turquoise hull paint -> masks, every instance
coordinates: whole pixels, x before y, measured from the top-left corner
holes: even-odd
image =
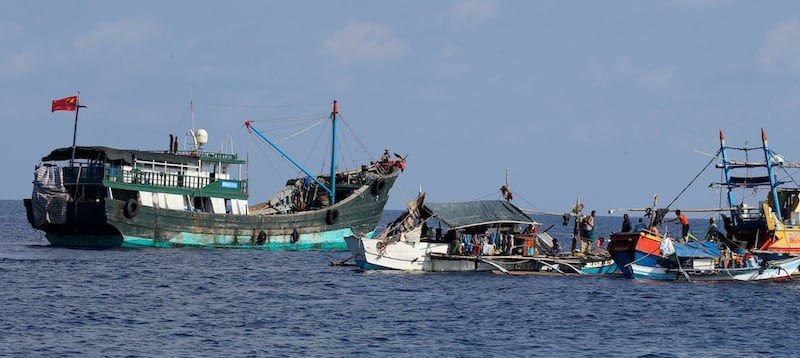
[[[343,237],[353,235],[352,229],[342,229],[311,234],[301,234],[297,242],[291,242],[291,237],[287,236],[268,237],[261,245],[252,243],[250,235],[241,235],[237,237],[230,235],[202,235],[184,232],[173,238],[165,241],[133,236],[126,236],[121,246],[131,248],[160,247],[160,248],[181,247],[214,248],[242,249],[276,251],[306,251],[310,250],[333,251],[343,251],[348,249]]]
[[[617,272],[618,268],[615,262],[610,265],[594,268],[585,268],[581,269],[581,272],[585,274],[612,274]]]
[[[146,238],[131,236],[126,236],[120,246],[127,248],[145,248],[149,247],[166,248],[186,247],[207,248],[222,248],[279,251],[306,251],[310,250],[333,251],[344,251],[348,249],[343,237],[354,235],[350,229],[337,230],[311,234],[301,234],[297,242],[292,243],[289,236],[285,236],[269,238],[261,245],[251,243],[251,237],[244,235],[235,238],[227,235],[199,235],[191,233],[182,233],[175,238],[165,241],[159,241]],[[369,238],[374,236],[374,231],[368,234]]]

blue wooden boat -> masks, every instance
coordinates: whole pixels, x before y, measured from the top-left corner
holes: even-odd
[[[750,281],[792,279],[800,264],[800,257],[784,255],[763,259],[759,262],[756,256],[746,253],[749,259],[743,261],[742,266],[725,266],[725,260],[716,242],[707,240],[689,241],[676,240],[665,235],[660,235],[657,231],[644,229],[638,232],[611,233],[608,249],[611,256],[625,277],[637,279],[679,281]],[[656,227],[652,223],[660,222],[663,211],[653,209],[651,213],[651,228]]]

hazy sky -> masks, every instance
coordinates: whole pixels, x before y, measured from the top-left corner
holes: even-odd
[[[800,115],[800,2],[700,0],[648,1],[243,1],[212,1],[79,1],[64,3],[21,1],[6,5],[0,16],[0,104],[4,108],[2,142],[6,169],[0,199],[18,199],[30,196],[33,168],[52,148],[71,145],[74,112],[50,112],[50,100],[82,92],[77,144],[146,149],[166,149],[171,132],[183,138],[191,123],[188,101],[193,100],[196,127],[208,129],[210,149],[232,141],[238,154],[249,157],[251,204],[267,198],[298,172],[241,127],[244,120],[262,120],[259,129],[284,140],[295,124],[306,135],[286,139],[287,150],[316,173],[328,172],[308,152],[326,152],[324,126],[308,127],[312,122],[270,120],[329,113],[332,99],[338,99],[346,126],[340,126],[342,135],[356,133],[343,150],[367,160],[379,157],[384,147],[408,156],[408,167],[391,193],[388,209],[400,209],[422,186],[433,202],[497,199],[508,168],[516,203],[523,208],[561,212],[569,209],[579,195],[589,210],[648,206],[657,192],[664,204],[677,196],[709,161],[718,146],[718,130],[724,129],[730,145],[758,145],[761,127],[765,127],[772,147],[789,159],[800,157],[797,141]],[[706,186],[720,177],[712,165],[672,206],[676,208],[718,207],[719,192]],[[342,159],[342,166],[357,167],[356,160]]]

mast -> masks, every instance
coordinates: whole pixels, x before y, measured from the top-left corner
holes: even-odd
[[[775,181],[773,166],[779,164],[775,163],[773,164],[768,146],[768,143],[765,131],[762,127],[761,132],[762,142],[766,163],[769,178],[770,188],[770,193],[772,197],[774,204],[772,208],[777,216],[778,218],[782,218],[781,207],[779,200],[778,202],[777,184],[776,179]]]
[[[510,169],[506,168],[505,179],[506,188],[509,190],[510,190],[509,175],[509,170]]]
[[[192,131],[195,131],[195,121],[193,107],[193,99],[190,99],[190,116],[192,124]]]
[[[73,134],[72,151],[70,163],[70,167],[74,166],[75,157],[76,153],[76,141],[77,127],[79,111],[81,107],[86,107],[80,105],[80,91],[78,91],[76,97],[76,102],[74,128]]]
[[[730,208],[734,208],[736,207],[733,188],[731,184],[730,166],[727,157],[727,151],[725,141],[725,137],[723,132],[720,128],[719,134],[720,142],[720,149],[723,161],[723,173],[725,177],[725,182],[728,188],[728,199]],[[739,221],[738,214],[735,209],[731,209],[731,214],[735,224]]]
[[[334,99],[333,104],[333,110],[331,113],[330,117],[332,125],[332,132],[331,165],[330,173],[331,181],[331,187],[329,191],[330,195],[330,205],[335,205],[336,179],[336,150],[337,144],[336,140],[337,136],[337,127],[338,105],[338,101]]]
[[[658,194],[654,194],[653,201],[649,223],[649,225],[647,228],[648,232],[654,225],[656,225],[658,221],[658,214],[657,201],[659,196]]]

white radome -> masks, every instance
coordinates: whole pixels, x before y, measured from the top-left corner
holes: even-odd
[[[208,134],[206,130],[202,129],[198,129],[196,132],[195,137],[197,144],[202,146],[208,142]]]

